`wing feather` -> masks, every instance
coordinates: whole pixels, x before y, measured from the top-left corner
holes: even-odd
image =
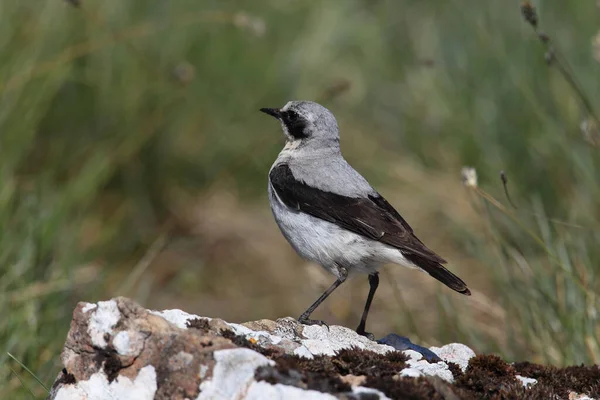
[[[356,198],[344,196],[310,187],[303,182],[296,180],[287,164],[280,164],[272,169],[270,173],[271,184],[279,197],[287,206],[336,224],[341,227],[374,240],[380,241],[407,253],[424,258],[431,262],[442,263],[447,262],[425,246],[414,234],[413,230],[394,208],[380,195],[376,193],[365,198]]]
[[[345,196],[311,187],[302,181],[296,180],[289,166],[285,163],[274,167],[270,173],[270,182],[277,195],[286,206],[335,224],[352,232],[389,245],[398,249],[411,262],[454,290],[465,295],[470,295],[470,291],[462,280],[444,267],[445,260],[429,249],[417,238],[409,224],[402,217],[382,196],[375,192],[366,198]]]

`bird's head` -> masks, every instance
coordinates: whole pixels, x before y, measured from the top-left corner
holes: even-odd
[[[309,101],[290,101],[282,108],[262,108],[261,111],[274,117],[280,121],[283,130],[288,142],[295,142],[330,141],[339,142],[339,131],[336,119],[332,113],[326,108],[317,103]]]

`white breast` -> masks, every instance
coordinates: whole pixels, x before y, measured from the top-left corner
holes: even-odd
[[[341,228],[334,224],[290,208],[281,202],[274,190],[269,183],[269,197],[273,214],[282,233],[291,245],[303,258],[321,265],[337,276],[339,266],[346,267],[350,273],[374,273],[383,263],[394,263],[410,265],[404,258],[399,250]]]

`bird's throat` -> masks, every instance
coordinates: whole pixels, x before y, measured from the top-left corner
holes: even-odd
[[[300,145],[301,144],[301,140],[287,140],[283,150],[285,150],[289,151],[297,149]]]

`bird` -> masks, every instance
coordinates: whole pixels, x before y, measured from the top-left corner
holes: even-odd
[[[374,339],[373,335],[365,330],[370,307],[379,283],[379,269],[385,264],[395,264],[424,271],[456,292],[466,295],[471,294],[465,282],[443,266],[447,261],[427,247],[415,234],[412,228],[393,206],[368,183],[366,179],[347,162],[341,153],[339,129],[335,116],[324,106],[312,101],[290,101],[281,108],[260,108],[261,111],[275,118],[279,121],[286,139],[285,144],[269,171],[268,178],[268,196],[272,213],[281,232],[293,248],[302,258],[320,265],[335,276],[336,280],[297,320],[304,325],[328,325],[323,321],[310,318],[314,310],[350,276],[363,273],[368,275],[369,290],[363,312],[356,333]]]

